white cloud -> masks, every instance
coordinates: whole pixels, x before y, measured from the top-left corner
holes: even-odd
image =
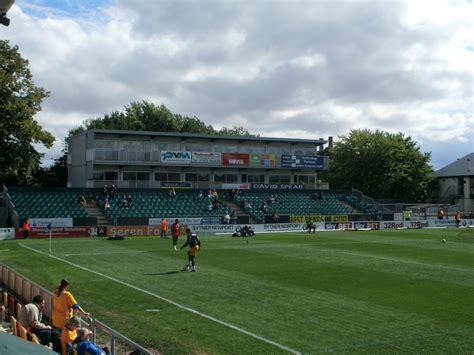
[[[199,118],[217,128],[224,126],[243,126],[264,136],[315,138],[347,134],[351,129],[364,128],[401,132],[416,138],[424,151],[432,150],[432,162],[437,167],[452,161],[445,148],[449,143],[453,156],[460,157],[474,150],[473,64],[474,60],[472,6],[470,1],[353,2],[349,1],[329,2],[288,1],[280,2],[212,1],[203,6],[199,1],[162,1],[136,0],[132,2],[119,0],[103,4],[100,8],[71,10],[49,8],[47,0],[35,3],[18,0],[9,13],[12,22],[9,28],[1,28],[2,36],[19,45],[22,55],[29,59],[35,83],[52,92],[37,119],[61,141],[69,130],[88,118],[102,116],[135,101],[146,100],[166,105],[174,112]],[[57,143],[49,155],[61,151]]]

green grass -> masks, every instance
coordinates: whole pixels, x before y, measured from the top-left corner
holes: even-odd
[[[233,238],[226,236],[201,236],[203,248],[197,259],[198,273],[179,272],[186,259],[185,251],[171,251],[171,241],[146,236],[123,241],[107,241],[100,239],[69,239],[53,240],[53,255],[97,272],[93,273],[24,248],[20,244],[48,253],[48,240],[4,241],[0,246],[0,260],[48,289],[52,289],[65,276],[71,281],[70,290],[85,309],[98,319],[143,345],[166,354],[196,353],[227,354],[287,353],[281,348],[164,301],[161,297],[302,353],[434,353],[473,354],[474,348],[474,229],[453,229],[355,232],[286,233],[262,234],[253,239]],[[114,281],[98,274],[106,275],[124,283]],[[161,312],[146,312],[156,308]],[[445,237],[448,243],[440,243]]]

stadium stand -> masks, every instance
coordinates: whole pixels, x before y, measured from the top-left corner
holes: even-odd
[[[103,194],[101,189],[33,189],[9,188],[9,195],[21,222],[26,218],[58,218],[65,217],[77,219],[97,218],[91,211],[91,206],[95,207],[102,215],[105,221],[98,224],[121,224],[120,219],[153,218],[215,217],[222,218],[226,213],[243,212],[257,223],[266,223],[274,212],[280,215],[348,215],[364,214],[367,219],[378,220],[382,218],[379,211],[374,204],[366,203],[352,193],[341,192],[328,190],[241,190],[232,201],[230,190],[219,190],[219,202],[210,209],[211,199],[205,194],[199,198],[201,190],[193,189],[178,189],[175,196],[170,195],[168,189],[118,189],[114,197]],[[87,201],[87,206],[79,202],[82,195]],[[266,211],[261,209],[262,203],[266,202]],[[130,199],[131,203],[125,203],[123,199]],[[272,197],[277,196],[276,200],[272,201]]]

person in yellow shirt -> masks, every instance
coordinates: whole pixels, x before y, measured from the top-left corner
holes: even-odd
[[[89,318],[90,318],[90,314],[82,309],[79,304],[75,299],[73,295],[67,290],[69,283],[66,279],[63,279],[56,289],[54,291],[53,301],[52,324],[55,328],[63,328],[66,324],[69,318],[74,314],[79,313]]]
[[[60,338],[61,346],[61,355],[65,355],[69,353],[72,349],[72,345],[77,336],[77,330],[80,326],[80,320],[75,317],[71,317],[67,322],[63,328],[61,334]]]

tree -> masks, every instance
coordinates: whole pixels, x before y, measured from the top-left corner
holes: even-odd
[[[27,182],[33,173],[39,166],[43,155],[37,151],[35,145],[41,144],[50,149],[55,140],[51,133],[44,130],[34,119],[34,115],[41,110],[41,103],[50,93],[34,84],[31,73],[28,67],[29,62],[20,55],[17,46],[10,47],[9,41],[0,40],[0,168],[0,182],[20,184]]]
[[[328,179],[332,187],[344,189],[355,188],[374,198],[387,198],[401,200],[407,202],[418,202],[423,201],[428,197],[429,189],[432,179],[432,168],[428,163],[430,159],[430,153],[422,153],[411,137],[405,137],[402,133],[392,134],[378,130],[374,132],[367,130],[353,130],[346,136],[341,136],[339,141],[335,143],[333,148],[328,150],[330,161]]]
[[[211,125],[207,125],[197,117],[188,117],[172,113],[165,105],[157,106],[152,103],[144,101],[140,102],[133,102],[129,105],[125,106],[122,111],[115,111],[102,117],[87,120],[80,126],[70,130],[66,141],[73,135],[89,129],[108,129],[127,130],[146,131],[169,132],[192,133],[221,135],[238,136],[256,136],[251,134],[244,127],[223,128],[219,130],[214,129]]]

